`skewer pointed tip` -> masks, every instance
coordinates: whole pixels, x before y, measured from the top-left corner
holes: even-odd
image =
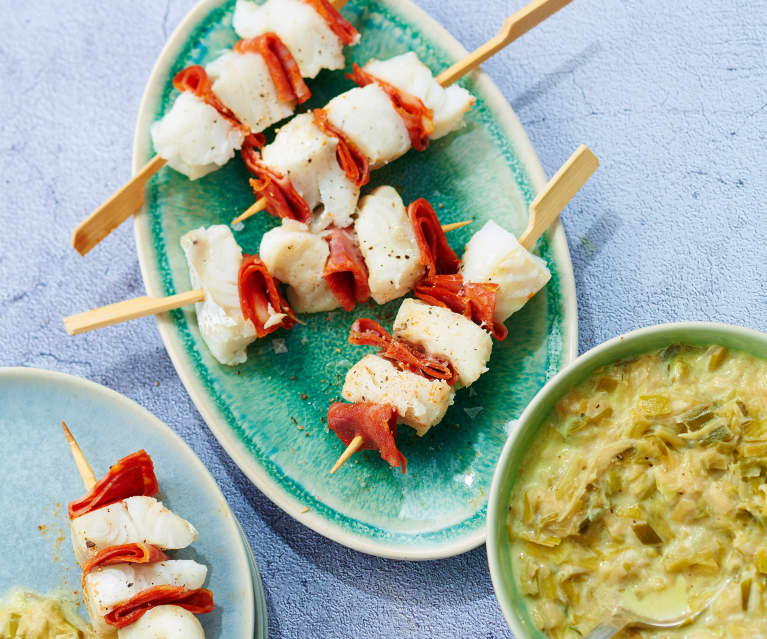
[[[471,224],[472,220],[465,220],[459,222],[451,223],[442,225],[442,230],[445,232],[449,232],[463,227]]]
[[[61,426],[78,470],[80,474],[86,489],[90,491],[97,482],[96,476],[71,432],[66,423],[62,420]]]
[[[62,421],[61,424],[64,434],[69,444],[74,444],[76,445],[74,438],[65,421]]]
[[[330,470],[331,475],[335,473],[351,457],[361,446],[363,442],[363,437],[357,434],[351,441],[344,452],[341,455]]]
[[[240,223],[251,217],[257,213],[265,209],[267,202],[265,197],[260,198],[252,205],[245,211],[240,215],[234,218],[230,224],[230,226],[235,226]]]

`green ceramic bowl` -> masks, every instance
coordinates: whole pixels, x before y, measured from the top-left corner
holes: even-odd
[[[567,244],[559,223],[535,247],[553,272],[549,285],[508,322],[510,338],[495,345],[488,374],[457,397],[441,426],[419,439],[410,428],[401,428],[400,446],[408,460],[406,476],[388,467],[374,451],[364,451],[331,478],[327,472],[344,447],[325,425],[327,406],[339,397],[346,371],[369,350],[347,344],[349,328],[356,317],[373,317],[389,328],[401,302],[396,300],[384,306],[364,305],[353,313],[335,312],[302,316],[307,325],[276,333],[251,345],[245,365],[225,368],[213,359],[201,339],[191,308],[159,317],[160,332],[173,363],[199,411],[227,452],[260,490],[291,515],[322,534],[358,550],[388,557],[419,559],[443,557],[470,549],[484,542],[487,498],[494,467],[505,441],[507,423],[516,419],[541,386],[576,356],[577,329],[574,284]],[[461,82],[478,97],[464,128],[435,142],[423,153],[412,152],[373,174],[368,190],[382,184],[393,184],[408,202],[423,196],[432,202],[443,223],[472,218],[473,224],[450,234],[450,243],[459,253],[471,234],[491,218],[517,234],[527,226],[527,207],[546,180],[531,144],[505,98],[485,74],[476,72]],[[190,290],[189,276],[178,238],[201,225],[228,223],[253,202],[244,165],[235,159],[220,170],[193,183],[166,167],[149,183],[144,210],[136,216],[135,228],[139,259],[148,294],[161,296]],[[134,171],[153,155],[149,130],[152,121],[166,112],[175,96],[171,81],[174,72],[189,64],[206,64],[237,40],[230,23],[235,0],[203,0],[190,13],[167,43],[149,80],[137,124],[134,153]],[[440,26],[408,0],[351,0],[342,11],[362,33],[362,42],[348,51],[347,66],[412,50],[436,72],[465,55],[465,50]],[[314,94],[307,106],[319,106],[353,85],[342,73],[323,72],[309,83]],[[265,213],[250,220],[235,236],[246,253],[257,252],[263,233],[278,223]],[[513,50],[498,54],[513,62]]]
[[[507,513],[511,495],[525,455],[531,446],[547,416],[560,398],[591,375],[596,369],[620,360],[661,348],[674,343],[697,345],[721,344],[730,349],[743,351],[767,361],[767,334],[733,325],[703,322],[686,322],[658,325],[636,330],[609,340],[580,356],[545,385],[527,407],[514,427],[507,441],[495,471],[488,502],[487,552],[492,580],[500,605],[516,639],[545,639],[545,635],[535,628],[512,571],[510,542],[506,530]]]

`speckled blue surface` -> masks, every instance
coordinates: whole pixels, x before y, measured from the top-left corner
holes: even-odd
[[[116,292],[143,294],[131,229],[124,225],[84,261],[69,248],[70,229],[129,173],[133,128],[144,83],[168,34],[193,4],[188,0],[106,3],[93,1],[16,3],[2,0],[0,68],[6,89],[0,93],[0,167],[3,183],[1,240],[0,364],[44,367],[74,373],[110,386],[146,406],[185,438],[213,473],[243,525],[265,579],[272,637],[509,637],[493,594],[483,548],[449,560],[412,564],[371,558],[334,544],[298,524],[254,490],[224,454],[190,403],[163,349],[153,320],[147,319],[78,338],[66,337],[60,316],[114,301]],[[551,174],[578,143],[587,142],[603,162],[587,193],[565,218],[578,289],[581,351],[625,330],[661,321],[709,318],[767,330],[765,187],[764,151],[767,128],[767,7],[764,3],[642,2],[579,0],[485,66],[523,121],[547,171]],[[481,43],[521,1],[491,0],[482,3],[418,0],[469,49]]]

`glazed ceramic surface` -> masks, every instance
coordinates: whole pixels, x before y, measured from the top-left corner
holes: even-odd
[[[238,523],[213,479],[186,444],[162,422],[122,395],[77,377],[36,369],[0,368],[0,439],[4,444],[3,488],[0,494],[0,554],[0,593],[18,584],[41,592],[59,589],[79,597],[81,574],[71,547],[66,503],[86,493],[59,424],[63,420],[68,424],[98,477],[119,458],[143,448],[153,457],[162,501],[196,526],[201,536],[190,548],[170,553],[176,558],[190,558],[208,566],[207,587],[213,590],[216,610],[199,617],[208,639],[245,639],[266,637],[266,607],[260,577]]]
[[[175,366],[199,411],[229,454],[255,484],[286,512],[328,537],[361,551],[397,558],[435,558],[463,552],[484,542],[487,493],[496,461],[506,439],[507,428],[546,381],[575,356],[577,333],[573,277],[564,233],[559,225],[536,248],[551,267],[552,279],[547,288],[509,321],[510,338],[495,345],[489,371],[468,391],[461,391],[442,424],[420,440],[407,426],[400,429],[399,446],[408,459],[407,474],[389,468],[374,452],[362,452],[331,478],[327,472],[344,447],[324,423],[328,405],[339,398],[346,370],[368,350],[347,344],[348,330],[355,317],[372,316],[389,329],[401,301],[382,306],[364,305],[353,313],[336,312],[302,316],[305,323],[288,332],[280,331],[250,346],[247,364],[229,368],[216,363],[201,340],[192,310],[176,311],[159,318],[160,332]],[[506,101],[487,77],[478,73],[463,82],[479,98],[463,129],[435,142],[425,153],[413,153],[374,173],[367,190],[388,183],[398,189],[407,203],[421,196],[430,200],[443,223],[471,219],[473,224],[450,234],[450,243],[460,253],[469,236],[491,218],[518,234],[526,226],[527,206],[546,179],[527,137]],[[149,184],[145,209],[135,219],[136,240],[147,293],[165,296],[190,289],[190,283],[179,239],[185,232],[203,225],[226,223],[254,201],[245,167],[237,158],[215,173],[193,183],[166,167]],[[153,155],[148,127],[173,104],[172,75],[189,64],[205,64],[237,40],[231,25],[234,0],[201,2],[171,37],[148,83],[137,126],[134,153],[134,171]],[[406,0],[351,1],[342,11],[362,33],[362,43],[348,51],[347,66],[412,50],[436,72],[465,55],[465,50],[435,22]],[[331,97],[353,86],[340,72],[323,72],[309,84],[314,94],[306,108],[321,106]],[[276,219],[261,213],[235,234],[245,253],[257,253],[262,233],[278,224]]]
[[[659,325],[637,330],[610,340],[580,356],[546,385],[529,405],[514,426],[500,458],[493,480],[488,505],[487,553],[494,588],[505,617],[517,639],[544,639],[545,635],[535,627],[512,571],[511,546],[506,527],[510,498],[525,455],[536,438],[538,431],[557,402],[570,390],[588,378],[596,369],[623,359],[632,357],[676,343],[695,345],[721,344],[730,349],[743,351],[767,361],[767,334],[731,325],[705,322],[688,322]]]

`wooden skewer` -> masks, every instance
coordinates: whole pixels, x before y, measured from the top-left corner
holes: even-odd
[[[498,34],[490,40],[437,76],[437,81],[443,86],[447,86],[453,83],[512,42],[568,4],[572,0],[535,0],[507,18]]]
[[[520,244],[527,250],[531,250],[539,238],[554,222],[567,204],[586,182],[599,166],[598,158],[584,145],[580,145],[567,161],[555,174],[530,205],[528,226],[519,239]],[[356,436],[336,462],[330,472],[332,474],[336,471],[358,450],[362,443],[362,437]],[[468,222],[457,223],[462,226]]]
[[[96,485],[97,479],[93,471],[78,444],[64,421],[60,422],[71,451],[71,452],[86,489],[89,491]]]
[[[75,335],[127,321],[184,307],[205,300],[205,294],[203,289],[196,289],[191,291],[166,297],[156,297],[144,296],[126,300],[65,317],[64,321],[65,329],[69,335]],[[447,232],[470,224],[471,220],[442,225],[443,230]]]
[[[267,204],[267,201],[265,197],[259,199],[244,212],[240,215],[234,218],[230,224],[232,227],[239,223],[251,217],[257,213],[265,209]]]
[[[584,145],[580,145],[567,161],[555,174],[530,205],[528,226],[519,238],[520,244],[529,251],[545,231],[552,225],[566,205],[596,170],[599,165],[597,157]]]
[[[72,245],[80,255],[85,255],[132,214],[141,208],[144,202],[145,185],[148,181],[167,161],[156,154],[133,178],[116,192],[104,203],[74,229],[72,237]]]
[[[64,318],[65,329],[70,335],[74,335],[130,320],[179,308],[205,300],[205,293],[201,288],[191,291],[161,298],[145,296],[131,299],[91,310]]]
[[[474,69],[496,53],[571,2],[573,0],[535,0],[508,18],[497,35],[461,60],[457,62],[437,76],[437,80],[442,87],[447,87]],[[232,226],[249,218],[258,212],[264,210],[267,202],[262,198],[231,222]]]
[[[449,232],[468,225],[471,224],[471,220],[463,220],[465,221],[456,222],[442,225],[441,227],[444,232]]]
[[[353,438],[345,450],[332,467],[330,471],[331,475],[335,473],[361,446],[363,442],[363,437],[358,435]]]

